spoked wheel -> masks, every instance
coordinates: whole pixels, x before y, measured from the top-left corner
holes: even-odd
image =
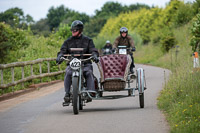
[[[73,102],[73,110],[74,114],[78,114],[79,113],[80,101],[80,97],[78,93],[79,92],[78,83],[78,77],[73,77],[72,81],[73,91],[73,100],[72,98]]]
[[[140,93],[139,96],[140,108],[144,108],[144,93]]]
[[[139,93],[139,98],[140,108],[144,108],[144,86],[145,85],[144,81],[145,83],[144,78],[144,70],[142,68],[138,68],[137,71],[137,85]]]

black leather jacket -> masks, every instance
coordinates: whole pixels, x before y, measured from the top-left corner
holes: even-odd
[[[59,51],[57,55],[63,54],[61,55],[68,54],[81,54],[81,52],[77,52],[75,53],[70,51],[70,48],[84,48],[84,52],[83,50],[82,54],[94,54],[92,55],[97,54],[95,55],[99,56],[98,50],[96,49],[92,39],[90,39],[90,38],[83,35],[82,35],[78,37],[70,37],[65,41],[64,42],[62,46],[61,45],[60,53]],[[85,64],[90,63],[92,62],[90,61],[86,62],[85,63]],[[89,58],[87,57],[82,57],[85,58]]]

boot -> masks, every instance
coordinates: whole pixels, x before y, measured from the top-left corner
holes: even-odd
[[[64,102],[66,103],[70,103],[70,94],[68,93],[66,93],[64,97]]]

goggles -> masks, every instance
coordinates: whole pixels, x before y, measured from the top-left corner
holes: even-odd
[[[80,30],[78,29],[71,29],[72,32],[76,32]]]
[[[123,29],[119,31],[122,33],[127,33],[127,30]]]

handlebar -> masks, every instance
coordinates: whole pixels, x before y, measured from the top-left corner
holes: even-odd
[[[119,51],[119,49],[125,49],[129,52],[132,52],[130,51],[134,52],[135,50],[135,49],[132,51],[133,48],[131,47],[122,46],[118,46],[118,47],[113,49],[113,51]]]
[[[66,54],[62,56],[66,57],[65,56],[71,57],[69,56],[78,56],[76,57],[81,56],[92,56],[92,54]]]
[[[69,56],[73,57],[70,55],[66,55],[68,56],[63,55],[65,56],[60,58],[67,61],[68,61],[72,60],[64,57],[71,57]],[[88,57],[90,58],[82,59],[78,59],[82,62],[87,61],[92,59],[92,56]],[[86,55],[89,56],[89,54]],[[91,55],[91,54],[90,53],[90,55]]]

